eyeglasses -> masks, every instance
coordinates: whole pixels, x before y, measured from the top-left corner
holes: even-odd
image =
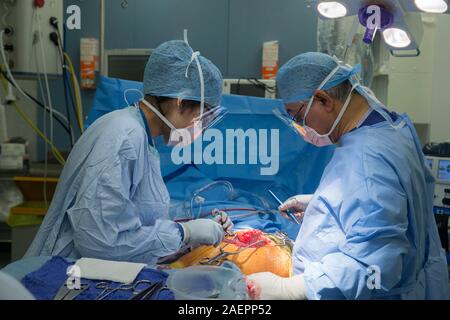
[[[296,122],[297,124],[304,125],[304,118],[300,119],[297,118],[301,115],[301,114],[303,110],[307,107],[307,103],[302,103],[302,104],[294,116],[292,116],[292,120]]]

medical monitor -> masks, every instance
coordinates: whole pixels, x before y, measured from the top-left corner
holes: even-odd
[[[106,50],[102,69],[102,74],[108,77],[141,82],[143,81],[144,71],[149,58],[153,50],[149,49],[114,49],[112,50]]]

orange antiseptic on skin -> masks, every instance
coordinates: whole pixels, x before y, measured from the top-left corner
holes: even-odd
[[[214,264],[219,265],[225,261],[230,261],[240,268],[241,272],[246,275],[262,272],[270,272],[282,277],[288,277],[292,276],[292,241],[276,234],[266,234],[257,230],[238,231],[233,237],[226,238],[224,242],[216,248],[211,246],[201,246],[188,253],[175,262],[170,266],[177,269],[202,264],[209,259],[216,257],[221,254],[221,248],[224,252],[231,253],[237,253],[225,257]]]

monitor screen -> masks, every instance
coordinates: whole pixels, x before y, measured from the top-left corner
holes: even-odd
[[[144,72],[149,56],[143,55],[128,55],[130,56],[122,55],[110,55],[108,58],[108,77],[141,82],[143,81]]]
[[[440,160],[439,162],[438,175],[438,179],[441,180],[450,181],[450,160]]]
[[[238,83],[236,84],[232,84],[231,87],[230,93],[236,95],[240,95],[258,97],[265,98],[266,94],[266,90],[263,86],[259,86],[252,84],[242,83]]]

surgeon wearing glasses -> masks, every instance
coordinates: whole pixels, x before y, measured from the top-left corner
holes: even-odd
[[[291,117],[291,125],[306,141],[319,147],[337,144],[334,155],[324,172],[319,186],[314,195],[295,195],[280,207],[280,211],[290,210],[303,220],[293,251],[294,278],[282,278],[270,273],[262,273],[249,276],[247,280],[250,296],[254,299],[424,299],[449,299],[448,273],[445,255],[440,242],[433,212],[434,179],[426,163],[417,134],[409,117],[390,111],[377,100],[371,90],[361,85],[358,78],[359,68],[342,64],[337,59],[323,53],[306,53],[295,57],[280,69],[277,81],[281,96]]]

